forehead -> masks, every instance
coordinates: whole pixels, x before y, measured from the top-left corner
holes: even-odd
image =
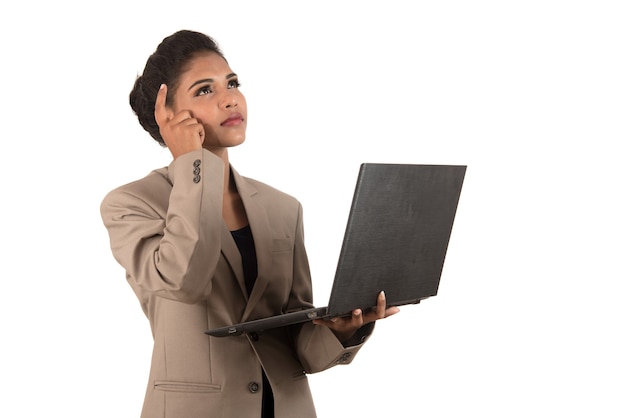
[[[228,64],[223,57],[216,53],[211,51],[203,51],[193,55],[186,64],[182,67],[180,76],[181,80],[195,81],[195,79],[199,77],[206,78],[215,78],[221,76],[225,76],[233,73]]]

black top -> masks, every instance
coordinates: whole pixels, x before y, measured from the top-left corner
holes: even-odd
[[[249,226],[246,226],[238,230],[231,231],[232,236],[233,236],[242,258],[243,267],[246,289],[249,296],[251,292],[257,277],[257,261],[253,238],[251,230]]]
[[[244,274],[244,278],[247,292],[250,295],[258,274],[257,267],[257,261],[256,254],[252,232],[248,225],[238,230],[230,231],[233,237],[241,255]],[[262,412],[261,418],[274,418],[274,406],[273,393],[264,371],[263,372],[263,387]]]

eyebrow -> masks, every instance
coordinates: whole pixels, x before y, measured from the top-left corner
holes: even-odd
[[[208,79],[201,79],[196,81],[189,87],[188,91],[199,84],[206,83],[213,83],[215,80],[211,78],[206,78]],[[237,75],[236,73],[230,73],[224,78],[227,80],[228,80],[238,76]]]

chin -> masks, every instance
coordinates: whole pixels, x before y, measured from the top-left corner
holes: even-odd
[[[231,148],[240,145],[245,142],[245,135],[241,136],[236,136],[217,138],[207,138],[203,144],[203,148],[210,150],[213,150],[217,148]]]
[[[245,136],[240,136],[242,137],[233,138],[228,141],[225,145],[225,146],[234,147],[243,144],[245,141]]]

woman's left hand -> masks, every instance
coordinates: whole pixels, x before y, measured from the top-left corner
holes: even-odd
[[[314,324],[326,326],[331,329],[341,342],[348,341],[356,332],[359,328],[368,323],[394,315],[400,311],[398,307],[386,307],[386,300],[384,291],[380,291],[377,300],[377,305],[375,309],[365,313],[360,309],[355,309],[351,316],[341,317],[335,317],[327,319],[317,319],[313,320]]]

